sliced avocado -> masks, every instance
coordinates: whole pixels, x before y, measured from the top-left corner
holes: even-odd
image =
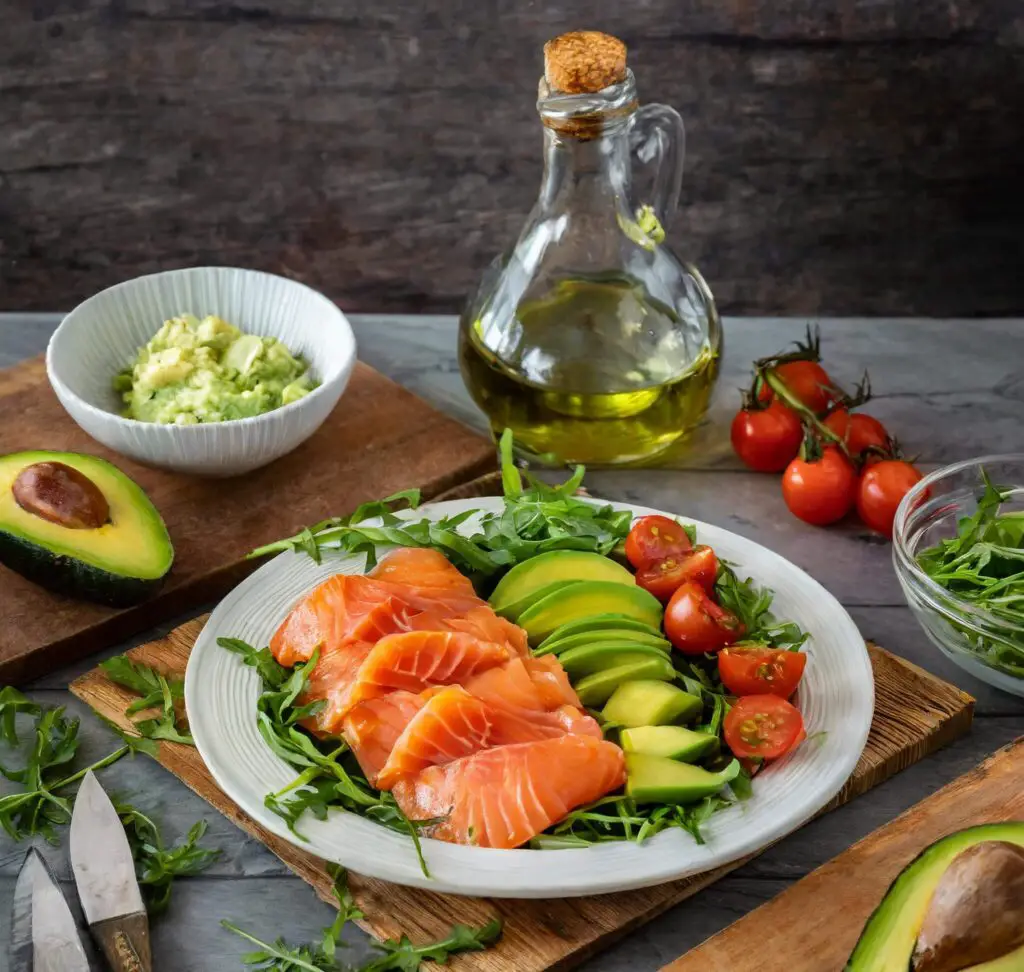
[[[631,661],[623,665],[598,671],[584,677],[573,685],[582,705],[592,708],[603,704],[618,688],[621,684],[632,679],[652,680],[673,678],[676,670],[660,651],[658,654]]]
[[[141,488],[110,462],[88,455],[62,452],[32,451],[0,456],[0,562],[36,583],[62,593],[119,607],[139,602],[154,592],[170,569],[174,552],[163,520]]]
[[[503,614],[509,606],[521,601],[533,593],[557,583],[569,581],[603,581],[635,587],[635,578],[628,570],[603,555],[585,551],[557,550],[531,558],[513,567],[499,582],[488,600],[496,613]]]
[[[580,645],[559,655],[559,661],[572,680],[602,670],[627,665],[634,661],[643,661],[649,658],[666,660],[666,653],[656,647],[625,642],[607,641]]]
[[[664,637],[660,629],[626,615],[613,613],[605,613],[585,617],[565,623],[557,628],[545,642],[563,638],[581,633],[596,631],[604,629],[629,630],[637,631],[655,637]]]
[[[633,680],[620,685],[609,699],[602,712],[604,719],[625,727],[657,726],[686,721],[697,716],[703,707],[700,699],[665,681]]]
[[[963,851],[983,841],[1004,841],[1024,847],[1024,820],[975,826],[952,834],[935,842],[901,871],[868,921],[846,966],[846,972],[907,972],[918,936],[924,923],[935,888],[952,861]],[[973,967],[972,972],[1013,972],[1024,967],[1021,963],[1022,956],[1018,956],[1006,966],[1007,956]]]
[[[585,581],[554,592],[531,606],[519,616],[517,623],[526,630],[532,645],[538,645],[547,638],[560,626],[567,622],[610,610],[623,613],[654,627],[661,626],[662,608],[657,599],[641,588],[608,581]]]
[[[581,581],[556,581],[529,593],[517,600],[495,610],[496,613],[515,623],[521,614],[540,600],[555,592],[567,587],[581,583]]]
[[[740,763],[734,759],[720,772],[712,773],[702,768],[665,757],[640,753],[627,753],[625,758],[627,775],[625,795],[640,803],[657,803],[680,804],[692,803],[717,793],[740,774]]]
[[[659,635],[652,635],[645,632],[628,629],[610,628],[572,634],[559,638],[557,630],[534,651],[535,656],[552,653],[559,654],[577,647],[598,642],[618,641],[658,648],[667,653],[671,651],[671,643]]]
[[[684,727],[675,725],[647,725],[622,730],[620,737],[621,746],[626,752],[643,753],[688,762],[696,762],[719,749],[719,738],[709,733],[694,731]]]

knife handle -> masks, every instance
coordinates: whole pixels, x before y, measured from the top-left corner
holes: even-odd
[[[109,919],[93,924],[90,929],[102,949],[109,965],[113,972],[152,972],[151,950],[149,932],[148,917],[145,912]]]

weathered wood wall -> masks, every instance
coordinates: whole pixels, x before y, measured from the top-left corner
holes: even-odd
[[[1023,311],[1024,6],[1017,0],[464,0],[0,0],[0,309],[65,308],[100,287],[138,273],[202,262],[245,265],[291,274],[323,289],[348,308],[362,310],[455,310],[492,255],[511,240],[534,198],[540,174],[540,133],[533,106],[543,40],[564,29],[598,26],[626,39],[643,98],[675,104],[687,120],[689,146],[681,217],[670,236],[679,251],[699,264],[727,311],[778,313],[999,314]]]

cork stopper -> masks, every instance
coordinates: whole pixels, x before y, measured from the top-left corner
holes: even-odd
[[[611,85],[622,82],[626,76],[626,46],[622,41],[610,35],[595,31],[576,31],[561,35],[544,44],[545,80],[552,90],[568,94],[595,93]]]

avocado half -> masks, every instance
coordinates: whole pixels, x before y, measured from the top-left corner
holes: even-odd
[[[845,968],[847,972],[908,972],[916,943],[937,885],[951,863],[960,853],[984,841],[1004,841],[1024,847],[1024,820],[981,825],[954,833],[934,843],[906,867],[893,882],[879,906],[870,917]],[[971,967],[970,972],[1016,972],[1024,967],[1024,950],[1018,950],[1008,956]]]
[[[73,452],[29,451],[0,456],[0,562],[45,588],[76,597],[113,606],[126,606],[140,602],[155,592],[172,566],[173,547],[162,519],[142,489],[118,468],[103,459]],[[45,517],[25,507],[15,496],[15,484],[26,470],[39,464],[55,464],[69,468],[89,481],[102,495],[108,509],[106,522],[94,527],[68,526]]]

